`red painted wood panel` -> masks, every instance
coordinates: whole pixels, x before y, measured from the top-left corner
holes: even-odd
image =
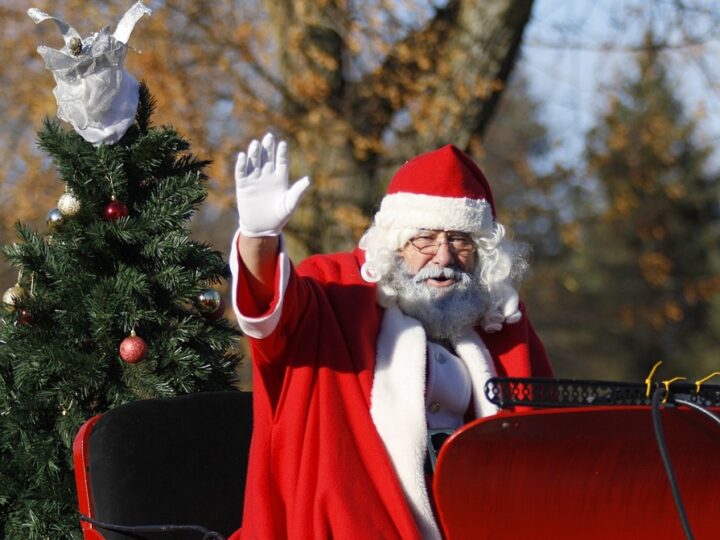
[[[102,415],[98,414],[85,422],[79,430],[74,440],[73,447],[73,460],[75,471],[75,477],[78,500],[78,507],[80,514],[91,518],[95,517],[94,512],[90,478],[89,471],[89,440],[95,425]],[[104,536],[91,524],[81,520],[80,525],[82,529],[84,540],[104,540]]]
[[[654,538],[681,539],[685,537],[655,438],[650,406],[617,406],[543,410],[518,413],[507,413],[468,424],[449,439],[440,451],[433,488],[439,516],[447,540],[494,539],[553,539],[613,540]],[[720,539],[720,425],[694,410],[667,408],[662,411],[664,431],[690,524],[696,540]]]

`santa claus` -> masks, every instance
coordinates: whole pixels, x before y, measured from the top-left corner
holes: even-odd
[[[454,430],[470,419],[496,414],[496,407],[485,398],[483,384],[493,376],[552,376],[543,345],[534,332],[515,289],[525,267],[522,251],[506,238],[504,226],[497,222],[490,186],[477,164],[452,144],[407,161],[395,174],[373,223],[353,252],[312,256],[294,268],[287,255],[281,232],[309,184],[307,177],[288,185],[288,146],[268,135],[237,157],[236,176],[239,229],[232,246],[231,262],[234,278],[234,305],[241,328],[249,336],[253,363],[254,431],[250,454],[243,527],[232,538],[255,539],[441,539],[427,484],[427,435],[434,430]]]

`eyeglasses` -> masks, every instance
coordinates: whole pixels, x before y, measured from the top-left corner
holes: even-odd
[[[470,236],[460,233],[447,232],[447,240],[443,241],[438,240],[438,233],[429,232],[420,234],[409,240],[409,244],[411,244],[415,250],[425,255],[435,255],[439,250],[441,245],[446,244],[458,255],[468,255],[475,252],[477,246]]]

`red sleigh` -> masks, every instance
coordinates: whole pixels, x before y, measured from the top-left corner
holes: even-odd
[[[201,393],[171,398],[142,400],[126,404],[90,419],[80,429],[75,439],[73,452],[81,525],[85,540],[155,539],[162,540],[219,539],[232,533],[241,524],[247,461],[252,423],[251,393],[226,391]]]
[[[720,386],[706,387],[697,392],[693,385],[674,385],[667,405],[655,405],[661,440],[655,436],[652,404],[643,385],[591,382],[500,379],[489,382],[490,393],[500,405],[539,405],[551,408],[501,414],[467,424],[446,441],[439,453],[433,487],[446,540],[486,539],[533,539],[632,540],[657,538],[710,540],[720,538],[720,423],[711,413],[720,405]],[[669,460],[671,485],[661,450]],[[656,398],[666,397],[662,389]]]
[[[502,407],[520,409],[469,423],[445,441],[438,456],[433,488],[440,522],[447,540],[502,539],[565,540],[673,538],[720,539],[720,422],[714,414],[720,404],[720,386],[673,385],[666,403],[652,405],[644,385],[556,380],[494,379],[488,385],[488,397]],[[249,395],[232,392],[133,403],[92,419],[81,428],[75,443],[76,478],[85,540],[105,540],[131,538],[219,538],[240,526],[243,482],[251,423]],[[187,433],[187,440],[202,441],[198,444],[167,446],[169,432]],[[144,523],[202,524],[182,529],[143,527]],[[98,525],[108,521],[133,526],[109,528]],[[192,485],[195,477],[212,482],[205,486]],[[233,508],[212,507],[237,501]],[[653,409],[661,433],[657,438]],[[669,469],[660,451],[665,451]]]

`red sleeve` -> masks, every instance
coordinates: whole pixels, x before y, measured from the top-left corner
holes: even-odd
[[[551,378],[555,377],[554,371],[547,356],[544,345],[535,330],[528,317],[527,317],[528,332],[529,350],[531,365],[531,376],[536,377]]]
[[[240,275],[237,282],[236,297],[235,299],[237,308],[243,315],[253,318],[260,318],[265,317],[272,313],[277,305],[280,297],[280,290],[279,282],[281,273],[280,270],[280,257],[277,258],[275,274],[275,290],[273,298],[269,306],[266,310],[262,311],[255,301],[254,297],[248,286],[247,274],[248,270],[241,257],[238,257],[238,268]]]
[[[527,314],[525,307],[521,302],[519,307],[523,317],[515,324],[505,324],[499,332],[489,333],[478,330],[483,340],[487,346],[495,362],[498,376],[503,377],[553,377],[553,370],[548,359],[544,346],[534,329]]]

